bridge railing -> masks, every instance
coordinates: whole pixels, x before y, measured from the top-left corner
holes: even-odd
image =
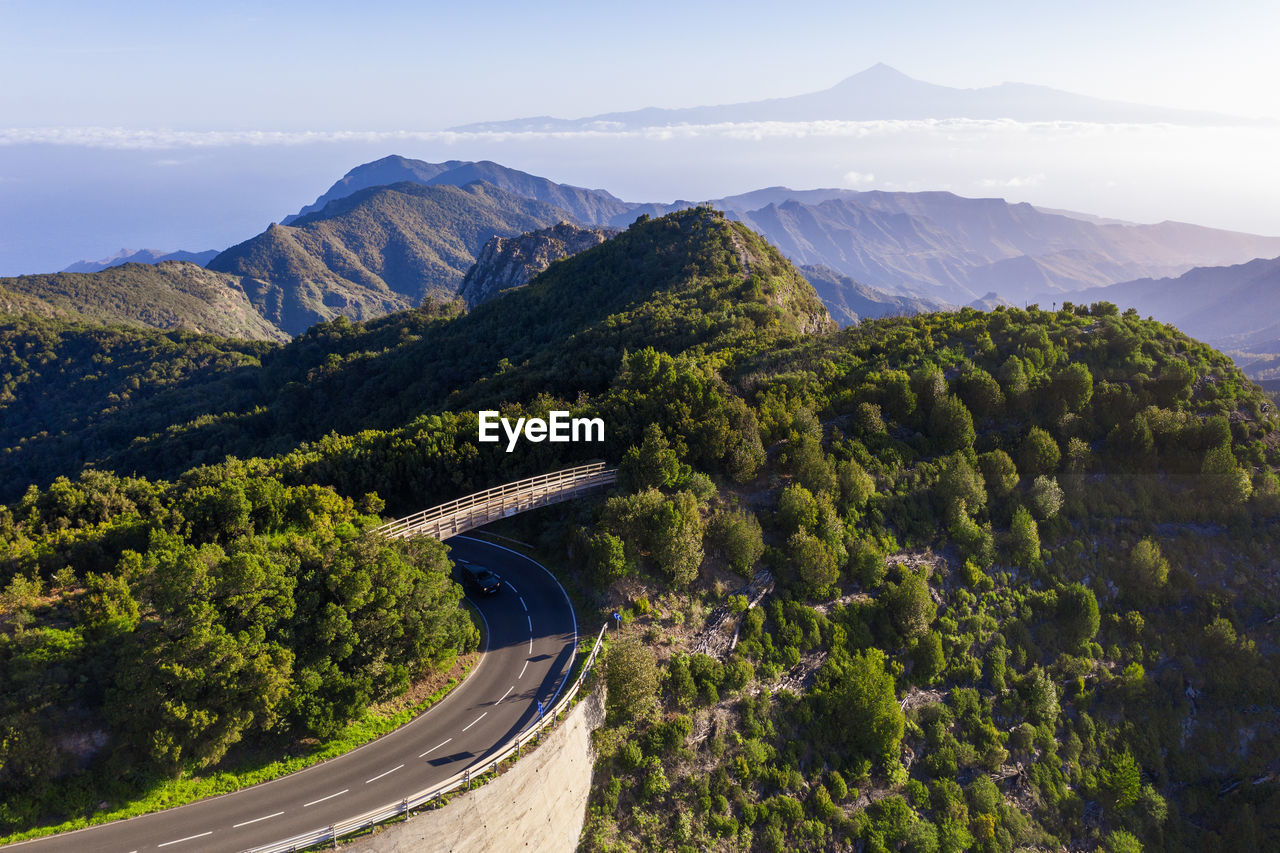
[[[337,823],[270,844],[252,848],[244,853],[288,853],[327,843],[363,830],[439,801],[443,796],[460,788],[468,787],[472,781],[487,772],[496,772],[499,765],[510,757],[519,755],[524,747],[554,721],[559,714],[567,709],[578,694],[585,679],[592,669],[602,648],[607,624],[602,627],[581,671],[569,689],[554,706],[506,744],[503,748],[441,783],[413,794],[399,801]]]
[[[596,462],[529,478],[499,486],[446,503],[385,524],[375,530],[388,537],[428,536],[444,539],[510,515],[571,499],[591,490],[616,482],[617,469],[605,469],[605,462]]]

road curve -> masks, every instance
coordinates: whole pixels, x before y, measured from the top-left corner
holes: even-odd
[[[459,687],[425,714],[382,738],[339,757],[267,783],[174,809],[8,846],[15,851],[87,853],[191,853],[195,851],[240,851],[321,828],[401,800],[476,765],[536,719],[539,702],[549,708],[567,680],[576,644],[576,620],[568,597],[553,576],[535,561],[493,543],[460,536],[447,541],[454,557],[488,566],[504,580],[500,593],[474,601],[486,621],[487,647],[475,669]]]

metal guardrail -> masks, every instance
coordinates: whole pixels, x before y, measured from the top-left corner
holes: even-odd
[[[382,525],[374,531],[391,538],[426,535],[439,539],[445,539],[487,523],[525,511],[572,499],[594,489],[615,483],[618,469],[606,469],[603,462],[595,462],[502,485],[449,502]]]
[[[487,772],[496,772],[498,765],[513,755],[518,756],[524,746],[552,723],[559,714],[565,710],[577,695],[586,677],[592,669],[600,652],[607,623],[601,629],[583,668],[570,689],[554,706],[522,732],[518,734],[501,750],[437,785],[418,792],[402,800],[320,829],[249,850],[244,853],[290,853],[316,845],[330,842],[402,815],[408,815],[412,810],[439,801],[441,797],[459,788],[470,785],[472,781]]]

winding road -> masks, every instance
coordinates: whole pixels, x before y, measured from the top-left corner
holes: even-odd
[[[448,541],[453,557],[490,567],[504,580],[500,593],[473,600],[486,622],[487,647],[475,669],[450,695],[415,720],[377,740],[337,758],[261,785],[169,810],[13,845],[5,849],[78,853],[190,853],[194,851],[240,851],[324,827],[401,799],[439,783],[463,770],[477,765],[537,718],[539,702],[549,708],[567,680],[576,645],[576,619],[567,594],[551,574],[532,559],[486,541],[459,536]]]

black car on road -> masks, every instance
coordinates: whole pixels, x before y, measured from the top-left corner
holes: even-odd
[[[496,594],[500,590],[501,580],[493,571],[485,567],[470,563],[457,563],[459,574],[465,588],[472,592],[488,595]]]

